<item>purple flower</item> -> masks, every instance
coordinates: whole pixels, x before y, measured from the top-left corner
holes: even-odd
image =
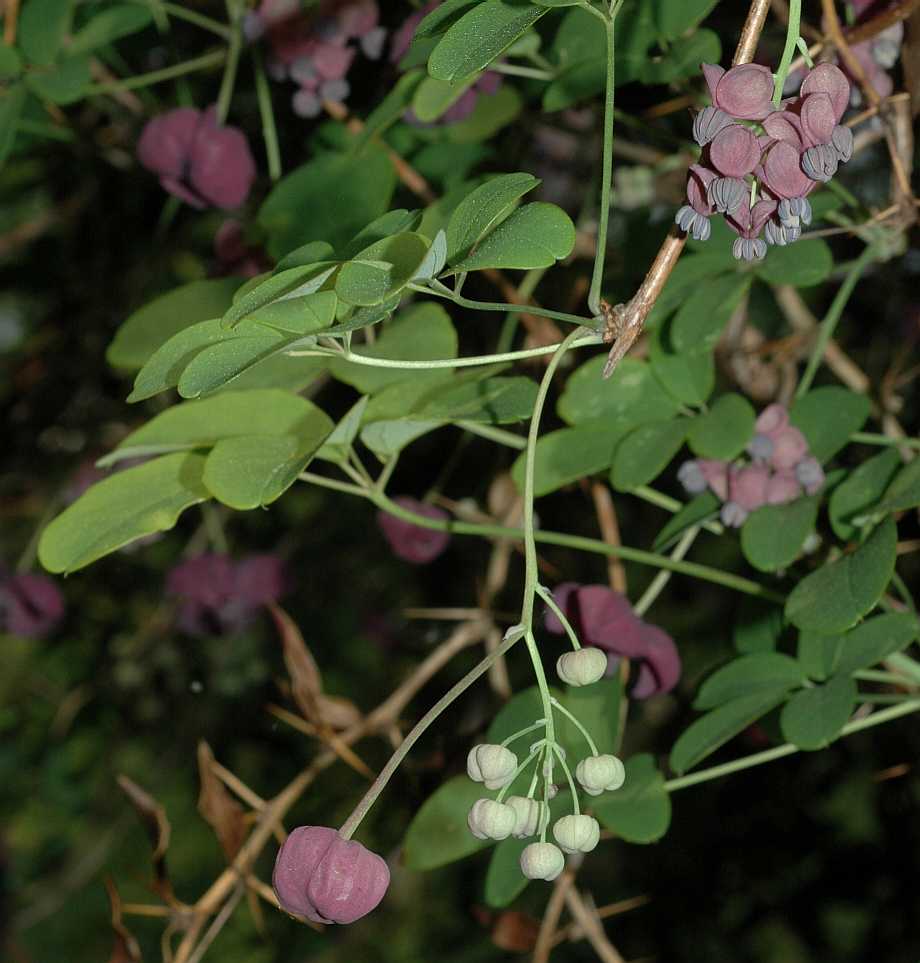
[[[225,555],[206,554],[185,561],[169,572],[166,585],[167,592],[183,600],[177,619],[179,628],[191,635],[199,636],[236,634],[250,624],[262,607],[279,599],[286,590],[282,560],[270,555],[254,555],[237,562]]]
[[[379,527],[395,555],[403,560],[416,564],[425,564],[437,558],[446,548],[450,540],[450,535],[447,531],[424,528],[380,510],[377,517]],[[395,503],[414,513],[434,520],[445,521],[449,519],[449,515],[441,509],[407,496],[400,496],[393,499]]]
[[[786,471],[778,471],[771,475],[767,485],[766,494],[766,503],[770,505],[784,504],[800,497],[802,493],[802,486],[793,473]]]
[[[733,246],[733,253],[736,259],[750,261],[762,259],[766,254],[766,244],[760,236],[767,221],[777,210],[777,201],[761,200],[751,208],[745,203],[734,214],[726,218],[729,227],[739,235]]]
[[[801,153],[799,148],[784,140],[780,140],[771,147],[767,153],[762,168],[762,180],[772,195],[779,199],[793,199],[807,196],[817,186],[815,181],[806,175],[801,166]]]
[[[741,178],[753,172],[760,162],[761,156],[761,149],[757,138],[751,130],[739,124],[733,124],[721,130],[714,138],[709,146],[709,157],[712,164],[719,173],[726,177]]]
[[[583,585],[570,582],[559,585],[553,593],[554,600],[571,624],[583,645],[600,648],[612,656],[637,660],[638,672],[632,696],[641,699],[671,691],[680,679],[681,665],[679,654],[672,638],[660,628],[637,618],[626,598],[603,585]],[[545,629],[555,634],[562,634],[564,630],[561,622],[551,610],[546,610]],[[608,674],[612,673],[613,665],[609,665]]]
[[[41,638],[49,634],[64,617],[65,607],[63,596],[54,581],[47,576],[27,574],[0,575],[0,613],[5,631],[12,635],[28,638]]]
[[[709,88],[713,103],[717,107],[738,120],[763,120],[774,108],[772,102],[774,86],[773,75],[767,67],[755,64],[745,64],[734,67],[727,71],[717,65],[703,64],[702,69]]]
[[[768,468],[758,463],[744,467],[731,469],[729,473],[728,492],[729,500],[738,505],[748,513],[766,504],[766,490],[770,475]]]
[[[163,188],[198,209],[210,206],[227,209],[237,208],[246,201],[256,175],[256,167],[245,136],[235,127],[217,125],[216,112],[213,107],[203,112],[189,108],[179,108],[155,117],[146,124],[139,141],[137,151],[140,164],[159,176]]]
[[[271,266],[262,247],[248,245],[241,222],[230,217],[222,222],[215,233],[213,241],[213,250],[219,264],[218,275],[232,275],[240,277],[251,278],[269,269]]]
[[[387,863],[378,855],[356,842],[343,839],[335,829],[318,826],[302,826],[292,830],[278,852],[273,873],[272,884],[282,909],[318,923],[352,923],[371,912],[380,903],[389,885],[390,875]]]

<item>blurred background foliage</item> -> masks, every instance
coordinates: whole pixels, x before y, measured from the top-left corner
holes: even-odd
[[[192,511],[172,533],[140,549],[121,552],[61,582],[67,617],[48,639],[0,638],[0,943],[15,963],[109,959],[113,942],[104,879],[113,878],[125,903],[150,903],[150,846],[115,777],[125,773],[160,801],[173,827],[167,865],[179,898],[192,902],[225,866],[215,835],[197,812],[196,746],[205,739],[221,762],[267,799],[316,753],[315,743],[266,711],[270,703],[290,706],[279,639],[267,615],[231,637],[191,638],[175,627],[175,602],[164,595],[165,573],[187,554],[210,548],[220,524],[232,555],[268,552],[284,558],[291,582],[283,603],[298,624],[321,669],[326,690],[371,710],[450,632],[445,622],[406,616],[413,607],[474,605],[489,547],[460,537],[429,567],[410,567],[391,556],[368,505],[314,489],[296,488],[270,510],[206,518]],[[31,566],[35,532],[61,504],[79,471],[123,437],[141,415],[123,403],[130,384],[107,366],[104,352],[120,322],[157,293],[219,271],[211,246],[221,215],[175,208],[133,156],[138,133],[148,116],[178,103],[208,104],[215,97],[221,74],[216,69],[136,92],[139,104],[97,95],[37,119],[60,127],[56,138],[22,129],[0,178],[0,391],[4,444],[0,489],[0,564]],[[607,924],[627,960],[898,963],[920,959],[916,878],[920,842],[917,726],[909,719],[808,754],[675,794],[672,829],[661,843],[645,847],[607,841],[586,863],[580,879],[601,904],[647,895],[648,901]],[[398,846],[417,807],[446,777],[462,770],[466,749],[500,704],[484,684],[464,698],[414,752],[362,829],[362,838],[395,866],[393,887],[380,910],[356,926],[315,933],[268,909],[261,929],[246,909],[235,914],[210,951],[225,963],[429,961],[472,963],[510,959],[530,947],[548,888],[533,884],[508,913],[485,909],[481,892],[487,854],[424,875],[399,869]],[[445,127],[422,131],[399,123],[387,137],[441,193],[472,171],[527,170],[545,178],[539,197],[560,204],[583,223],[598,154],[598,103],[570,112],[542,113],[537,85],[515,79],[524,107],[515,121],[484,142],[453,143]],[[658,106],[688,89],[682,79],[671,86],[631,82],[619,90],[620,138],[608,289],[613,301],[632,292],[667,229],[684,184],[678,157],[689,137],[686,110],[663,112]],[[727,591],[677,578],[656,609],[656,619],[678,640],[687,671],[676,694],[632,708],[625,750],[664,754],[691,717],[690,700],[701,675],[730,653],[739,600]],[[920,334],[920,254],[906,245],[893,260],[873,268],[849,305],[846,348],[876,383]],[[398,470],[390,490],[421,494],[436,478],[445,495],[485,502],[489,481],[514,455],[449,430],[457,456],[445,469],[445,435],[420,440]],[[199,55],[203,36],[193,25],[173,19],[168,34],[150,28],[102,52],[111,68],[126,76]],[[289,823],[340,823],[364,788],[363,778],[340,763],[323,775],[292,811]],[[275,89],[281,151],[286,172],[345,135],[337,121],[300,119]],[[577,484],[540,502],[543,525],[595,537],[596,521],[589,491]],[[841,180],[868,205],[885,198],[889,179],[880,145],[855,159]],[[397,75],[391,65],[367,61],[353,71],[348,108],[361,117],[377,104]],[[605,581],[604,561],[555,548],[546,552],[552,580]],[[646,545],[666,516],[632,499],[620,518],[624,545]],[[468,651],[414,699],[403,718],[412,720],[476,659]],[[721,2],[705,23],[730,51],[747,4]],[[248,75],[238,84],[231,116],[258,144],[258,111]],[[776,305],[765,286],[753,298],[749,317],[768,339],[783,332]],[[589,268],[578,259],[540,289],[544,303],[561,303]],[[708,540],[695,558],[733,571],[745,565],[733,540]],[[161,958],[162,919],[128,919],[147,960]],[[734,744],[743,753],[781,740],[770,718]],[[492,349],[490,324],[480,319],[463,328],[468,354]],[[915,387],[901,387],[904,428],[918,434]],[[375,771],[389,755],[386,743],[370,739],[358,751]],[[412,11],[410,3],[385,3],[382,21],[392,30]],[[593,960],[586,942],[562,944],[552,959]],[[520,588],[515,564],[498,604],[514,611]],[[637,596],[654,573],[627,564],[630,596]],[[833,291],[823,285],[802,294],[819,315]],[[348,393],[326,385],[330,409],[345,410]],[[764,59],[779,53],[781,29],[765,34]],[[203,0],[187,5],[220,20],[223,4]],[[529,686],[529,668],[514,658],[514,681]],[[854,255],[845,238],[834,245],[839,263]],[[262,879],[270,876],[272,846],[258,863]],[[416,200],[400,185],[395,203],[412,207]],[[542,638],[552,659],[559,640]]]

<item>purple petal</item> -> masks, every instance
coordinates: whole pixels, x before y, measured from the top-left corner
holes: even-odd
[[[750,129],[734,123],[718,133],[709,146],[709,155],[712,163],[720,173],[729,177],[740,178],[752,172],[760,161],[761,153],[757,138]]]
[[[766,491],[766,503],[772,505],[784,504],[798,498],[802,493],[802,487],[792,472],[783,471],[774,473],[769,480]]]
[[[773,467],[778,470],[792,470],[798,462],[808,454],[808,443],[801,431],[792,425],[788,425],[772,435],[774,446],[770,461]]]
[[[697,464],[705,479],[709,488],[723,501],[727,498],[729,478],[729,465],[726,461],[699,459]]]
[[[335,840],[339,838],[335,830],[327,827],[313,826],[301,826],[292,830],[277,854],[272,879],[272,884],[282,909],[317,922],[325,922],[324,917],[320,916],[308,894],[309,883],[318,865]]]
[[[701,68],[709,90],[711,98],[715,105],[716,99],[716,91],[720,80],[725,74],[725,69],[718,65],[703,63]]]
[[[801,171],[800,151],[789,143],[780,141],[769,150],[763,165],[763,179],[771,194],[779,198],[791,198],[803,196],[814,188],[814,183]]]
[[[603,585],[589,585],[580,587],[576,594],[577,613],[583,644],[595,646],[631,657],[638,654],[636,650],[637,638],[635,627],[638,622],[627,599],[622,595]]]
[[[167,576],[166,585],[166,593],[213,608],[220,608],[233,594],[236,587],[236,575],[232,561],[228,556],[219,554],[203,554],[182,563],[171,570]]]
[[[239,598],[254,606],[261,606],[278,600],[285,592],[286,583],[284,565],[281,559],[274,555],[262,554],[248,557],[237,563],[235,571],[236,594]]]
[[[0,610],[6,631],[13,635],[25,638],[41,638],[48,634],[63,618],[65,608],[63,596],[53,580],[43,575],[19,574],[0,581]]]
[[[822,93],[829,95],[834,113],[835,123],[839,121],[848,107],[850,95],[850,84],[846,76],[840,68],[830,63],[822,63],[813,68],[803,82],[801,89],[801,96],[806,97],[811,94]]]
[[[789,111],[775,111],[762,121],[764,129],[773,140],[785,142],[800,150],[805,146],[802,135],[802,124],[800,118]]]
[[[255,163],[245,136],[238,128],[228,126],[220,127],[214,121],[212,116],[208,116],[199,128],[191,151],[189,175],[190,185],[202,195],[208,202],[217,207],[227,209],[239,207],[246,200],[256,176]]]
[[[654,695],[667,693],[676,686],[680,678],[682,666],[678,650],[672,638],[658,626],[642,622],[645,647],[645,653],[636,684],[631,693],[633,698],[644,699]]]
[[[774,434],[787,426],[789,421],[788,409],[783,404],[775,403],[770,405],[761,412],[755,423],[756,432],[772,438]]]
[[[698,213],[704,216],[710,216],[714,210],[708,199],[708,187],[719,176],[716,172],[700,165],[693,165],[689,168],[687,187],[687,198],[692,208]]]
[[[377,4],[374,0],[358,0],[348,4],[338,15],[338,21],[341,29],[346,36],[350,38],[362,37],[376,28],[379,21],[379,10]]]
[[[377,517],[379,527],[395,555],[403,560],[416,564],[425,564],[435,559],[445,550],[450,540],[450,534],[445,531],[423,528],[381,511]],[[402,507],[414,513],[431,519],[448,520],[450,516],[442,509],[406,496],[400,496],[392,500]]]
[[[732,471],[729,480],[729,498],[748,512],[753,511],[766,503],[766,492],[770,474],[766,466],[762,465],[752,465]]]
[[[137,153],[140,163],[149,170],[162,176],[177,178],[181,176],[187,164],[196,132],[202,117],[200,112],[191,108],[180,108],[168,112],[152,119],[145,126],[138,143]]]
[[[570,620],[570,609],[573,595],[579,588],[579,582],[565,582],[557,586],[552,595],[556,604]],[[559,635],[564,634],[565,630],[562,623],[553,611],[547,607],[544,618],[544,625],[547,631]]]
[[[328,43],[320,43],[317,47],[312,59],[312,66],[323,79],[330,80],[338,80],[344,78],[348,72],[356,55],[356,50],[351,47],[345,47]]]
[[[758,236],[761,232],[765,224],[776,211],[778,206],[776,201],[764,199],[755,204],[751,212],[751,231],[754,237]]]
[[[307,898],[313,905],[322,922],[352,923],[375,909],[385,895],[390,879],[389,867],[380,856],[356,842],[343,839],[337,836],[323,854],[311,876],[307,888]]]
[[[773,75],[768,68],[755,64],[744,64],[732,68],[722,76],[718,83],[714,103],[737,119],[761,120],[774,110],[772,100],[774,85]]]
[[[801,110],[801,118],[802,128],[807,140],[806,146],[830,143],[837,121],[830,96],[825,93],[815,93],[808,96],[803,100]]]

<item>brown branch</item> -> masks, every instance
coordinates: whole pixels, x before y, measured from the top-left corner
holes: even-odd
[[[871,39],[895,24],[909,18],[916,10],[920,9],[920,0],[900,0],[865,23],[852,27],[845,31],[845,37],[848,44],[855,45]]]
[[[574,887],[566,890],[565,899],[568,907],[572,915],[584,931],[586,937],[603,963],[625,963],[624,959],[608,938],[595,908]]]
[[[605,542],[613,547],[621,545],[620,531],[614,503],[608,486],[598,481],[594,481],[591,485],[591,492],[600,531]],[[618,593],[625,595],[627,590],[627,584],[625,568],[621,559],[617,556],[611,555],[608,559],[608,577],[611,588]]]
[[[16,40],[20,0],[6,0],[4,7],[4,22],[3,41],[8,46],[13,46]]]
[[[569,867],[556,879],[541,922],[532,958],[532,963],[548,963],[551,951],[558,942],[555,938],[556,930],[567,895],[574,882],[575,876],[575,871]]]
[[[752,61],[763,30],[770,5],[770,0],[753,0],[750,7],[733,59],[733,66],[748,63]]]
[[[652,897],[641,895],[612,903],[600,908],[595,911],[598,918],[602,920],[625,913],[650,903]],[[554,946],[566,941],[577,941],[585,938],[585,932],[578,923],[572,923],[558,931],[554,939]]]

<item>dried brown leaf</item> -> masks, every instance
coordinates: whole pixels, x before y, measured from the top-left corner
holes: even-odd
[[[201,787],[198,802],[198,811],[214,830],[228,863],[232,862],[239,851],[247,835],[244,810],[242,806],[232,797],[220,779],[214,774],[213,767],[215,758],[208,744],[202,740],[198,746],[198,762]]]
[[[509,910],[498,914],[493,926],[491,936],[493,944],[503,950],[516,953],[523,953],[531,951],[535,946],[539,929],[539,921],[523,912]]]
[[[109,963],[141,963],[142,956],[138,942],[129,931],[122,921],[121,900],[114,882],[111,878],[106,878],[105,884],[109,899],[111,910],[111,925],[115,935],[115,939]]]
[[[290,677],[293,697],[304,717],[310,722],[321,723],[321,718],[318,701],[322,693],[322,683],[319,671],[298,627],[285,610],[273,603],[270,610],[282,641],[284,661]]]
[[[174,895],[167,868],[166,856],[171,834],[171,827],[164,808],[153,797],[127,776],[120,774],[117,778],[118,784],[134,807],[147,833],[153,848],[152,859],[154,871],[156,891],[169,903],[174,903]]]

